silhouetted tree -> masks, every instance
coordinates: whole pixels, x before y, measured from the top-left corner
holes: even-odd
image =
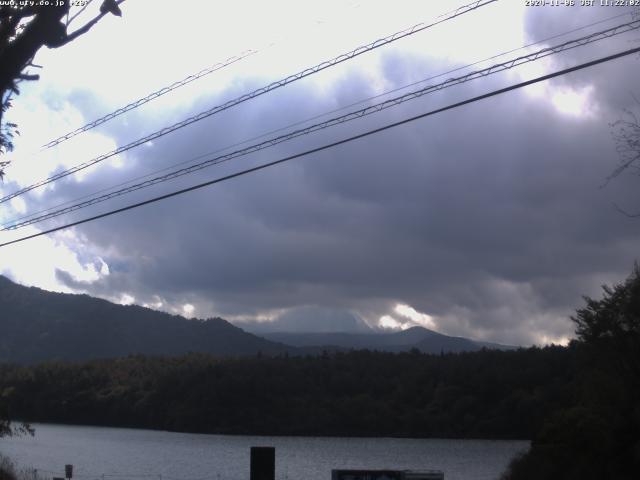
[[[612,478],[619,480],[634,479],[640,470],[640,268],[636,265],[631,276],[625,281],[613,287],[605,286],[603,298],[598,300],[585,297],[586,307],[578,309],[572,320],[576,323],[577,340],[571,346],[576,350],[580,375],[579,384],[573,406],[554,412],[546,421],[535,437],[530,452],[513,462],[504,478],[510,480],[549,478],[578,479],[582,480]]]
[[[7,407],[4,403],[0,403],[0,438],[6,436],[21,435],[26,434],[33,435],[34,431],[31,426],[27,423],[21,423],[17,425],[14,423],[12,423],[9,417]]]
[[[121,16],[119,5],[125,0],[103,0],[96,15],[92,19],[73,31],[69,31],[72,23],[93,1],[90,0],[71,15],[70,1],[46,2],[50,5],[31,5],[27,2],[16,2],[12,4],[0,6],[0,154],[7,153],[13,149],[13,137],[18,133],[16,124],[4,120],[4,114],[11,106],[12,98],[19,93],[19,83],[23,81],[33,81],[39,79],[39,75],[30,72],[28,68],[41,68],[32,62],[38,50],[44,46],[51,48],[59,48],[71,42],[87,32],[107,14]],[[3,161],[0,165],[0,180],[4,175],[3,170],[9,162]]]
[[[640,374],[640,321],[640,268],[636,263],[632,274],[626,281],[613,287],[603,286],[604,294],[602,300],[594,300],[585,296],[587,306],[578,310],[572,319],[577,326],[576,333],[581,342],[589,346],[599,353],[605,352],[615,358],[616,368],[623,373],[633,375],[637,378]]]

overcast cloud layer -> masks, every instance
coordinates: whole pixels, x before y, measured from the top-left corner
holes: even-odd
[[[637,177],[623,176],[601,188],[618,161],[609,125],[634,106],[639,64],[637,55],[422,120],[298,160],[202,190],[0,251],[0,270],[19,281],[47,288],[91,294],[199,317],[221,316],[236,322],[274,321],[273,329],[328,331],[420,324],[444,333],[503,343],[529,344],[565,341],[573,333],[569,315],[583,303],[581,295],[599,295],[600,285],[625,279],[638,256],[640,220],[627,218],[613,208],[614,202],[631,211],[640,210]],[[624,12],[596,7],[517,9],[497,5],[485,14],[496,24],[490,32],[479,23],[464,31],[466,42],[460,42],[460,27],[416,38],[315,79],[306,80],[187,128],[35,194],[3,211],[5,219],[89,194],[108,186],[445,71],[472,61]],[[40,157],[18,159],[1,191],[7,193],[47,174],[56,162],[68,166],[122,144],[295,71],[284,59],[281,68],[214,75],[170,98],[134,112],[64,147],[44,168]],[[52,131],[76,127],[122,103],[122,78],[115,79],[117,93],[110,90],[99,56],[113,31],[124,37],[141,14],[127,3],[122,21],[107,23],[87,43],[98,73],[95,82],[77,62],[78,79],[55,83],[63,56],[76,59],[88,51],[45,53],[53,77],[19,96],[15,114],[25,135],[18,146],[24,150]],[[371,117],[270,149],[65,219],[72,220],[311,148],[538,75],[637,45],[640,32],[550,58],[541,64],[456,87]],[[310,25],[327,23],[341,33],[338,13],[362,18],[368,7],[365,3],[325,12],[296,12]],[[375,5],[375,30],[363,39],[369,41],[410,23],[384,27],[382,6]],[[555,40],[550,45],[630,20],[626,16]],[[178,59],[170,81],[208,64],[203,57],[193,68]],[[333,38],[332,56],[357,45],[352,38]],[[163,84],[152,81],[132,80],[131,88],[141,94]],[[162,45],[165,55],[154,61],[170,63],[180,47]],[[308,35],[297,46],[316,45],[321,39]],[[219,42],[214,31],[206,33],[202,45]],[[227,46],[216,59],[238,52]],[[119,52],[128,66],[134,53]],[[442,44],[449,34],[451,52]]]

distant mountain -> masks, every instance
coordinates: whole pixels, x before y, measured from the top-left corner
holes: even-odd
[[[297,347],[324,347],[330,350],[335,349],[365,349],[392,352],[408,351],[415,348],[422,352],[435,354],[451,352],[477,351],[483,348],[494,349],[513,349],[518,347],[480,342],[460,337],[452,337],[421,327],[414,327],[403,331],[388,333],[370,333],[366,334],[350,333],[306,333],[276,332],[263,335],[266,339]]]
[[[132,354],[163,355],[178,355],[190,352],[198,352],[224,356],[254,355],[260,353],[271,355],[283,353],[316,355],[324,350],[333,351],[365,349],[392,352],[408,351],[414,348],[426,353],[476,351],[483,348],[510,349],[515,347],[479,342],[460,337],[451,337],[420,327],[389,333],[266,333],[260,336],[249,333],[220,318],[194,320],[134,305],[124,306],[88,296],[49,292],[38,288],[21,286],[0,275],[0,362],[31,363],[49,360],[81,360],[120,357]]]
[[[199,352],[230,356],[251,355],[261,352],[265,354],[294,353],[295,349],[248,333],[219,318],[204,320],[192,320],[138,306],[123,306],[85,295],[76,295],[48,292],[38,288],[21,286],[0,275],[0,362],[30,363],[48,360],[81,360],[125,356],[130,354],[177,355],[189,352]]]
[[[303,306],[289,309],[270,321],[248,321],[235,323],[235,325],[251,333],[261,336],[268,333],[279,332],[300,333],[321,332],[326,333],[339,332],[362,333],[375,333],[362,319],[345,309],[315,306]]]

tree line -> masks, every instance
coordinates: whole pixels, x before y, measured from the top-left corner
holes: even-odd
[[[44,363],[33,366],[0,365],[0,395],[9,405],[11,417],[34,422],[55,422],[229,434],[389,436],[477,438],[530,438],[550,413],[570,404],[575,392],[574,349],[559,347],[548,347],[513,351],[484,351],[459,354],[429,355],[416,351],[398,354],[367,351],[358,351],[301,357],[270,357],[220,358],[204,354],[192,354],[176,357],[129,356],[125,358],[77,363]]]

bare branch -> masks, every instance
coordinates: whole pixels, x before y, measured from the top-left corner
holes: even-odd
[[[1,162],[0,163],[0,182],[4,180],[5,171],[4,173],[4,168],[10,164],[10,161],[3,161]]]
[[[70,18],[67,22],[67,26],[69,26],[72,21],[73,23],[73,20],[83,13],[86,8],[94,1],[92,0],[88,0],[81,9]]]
[[[40,76],[37,74],[19,74],[17,78],[20,80],[24,80],[31,81],[39,80]]]
[[[640,217],[640,213],[630,213],[627,211],[621,208],[618,204],[614,203],[613,205],[616,210],[620,213],[624,215],[629,218],[638,218]]]
[[[115,15],[122,16],[118,6],[126,0],[120,0],[116,1],[112,0],[105,0],[102,5],[100,11],[101,13],[88,22],[83,26],[77,30],[70,34],[67,34],[66,38],[59,46],[64,45],[72,41],[78,37],[86,33],[96,24],[108,13],[112,13]],[[102,8],[107,5],[111,8]],[[117,11],[118,13],[113,13]],[[113,7],[109,6],[113,5]]]
[[[65,39],[59,46],[64,45],[72,41],[78,37],[88,32],[94,25],[98,23],[100,19],[106,15],[106,13],[101,13],[95,17],[90,21],[88,22],[82,27],[72,33],[67,35]]]
[[[626,117],[611,124],[612,133],[616,146],[616,152],[619,154],[620,160],[618,167],[607,177],[605,185],[625,171],[640,166],[640,121],[634,111],[628,110],[624,110]]]

